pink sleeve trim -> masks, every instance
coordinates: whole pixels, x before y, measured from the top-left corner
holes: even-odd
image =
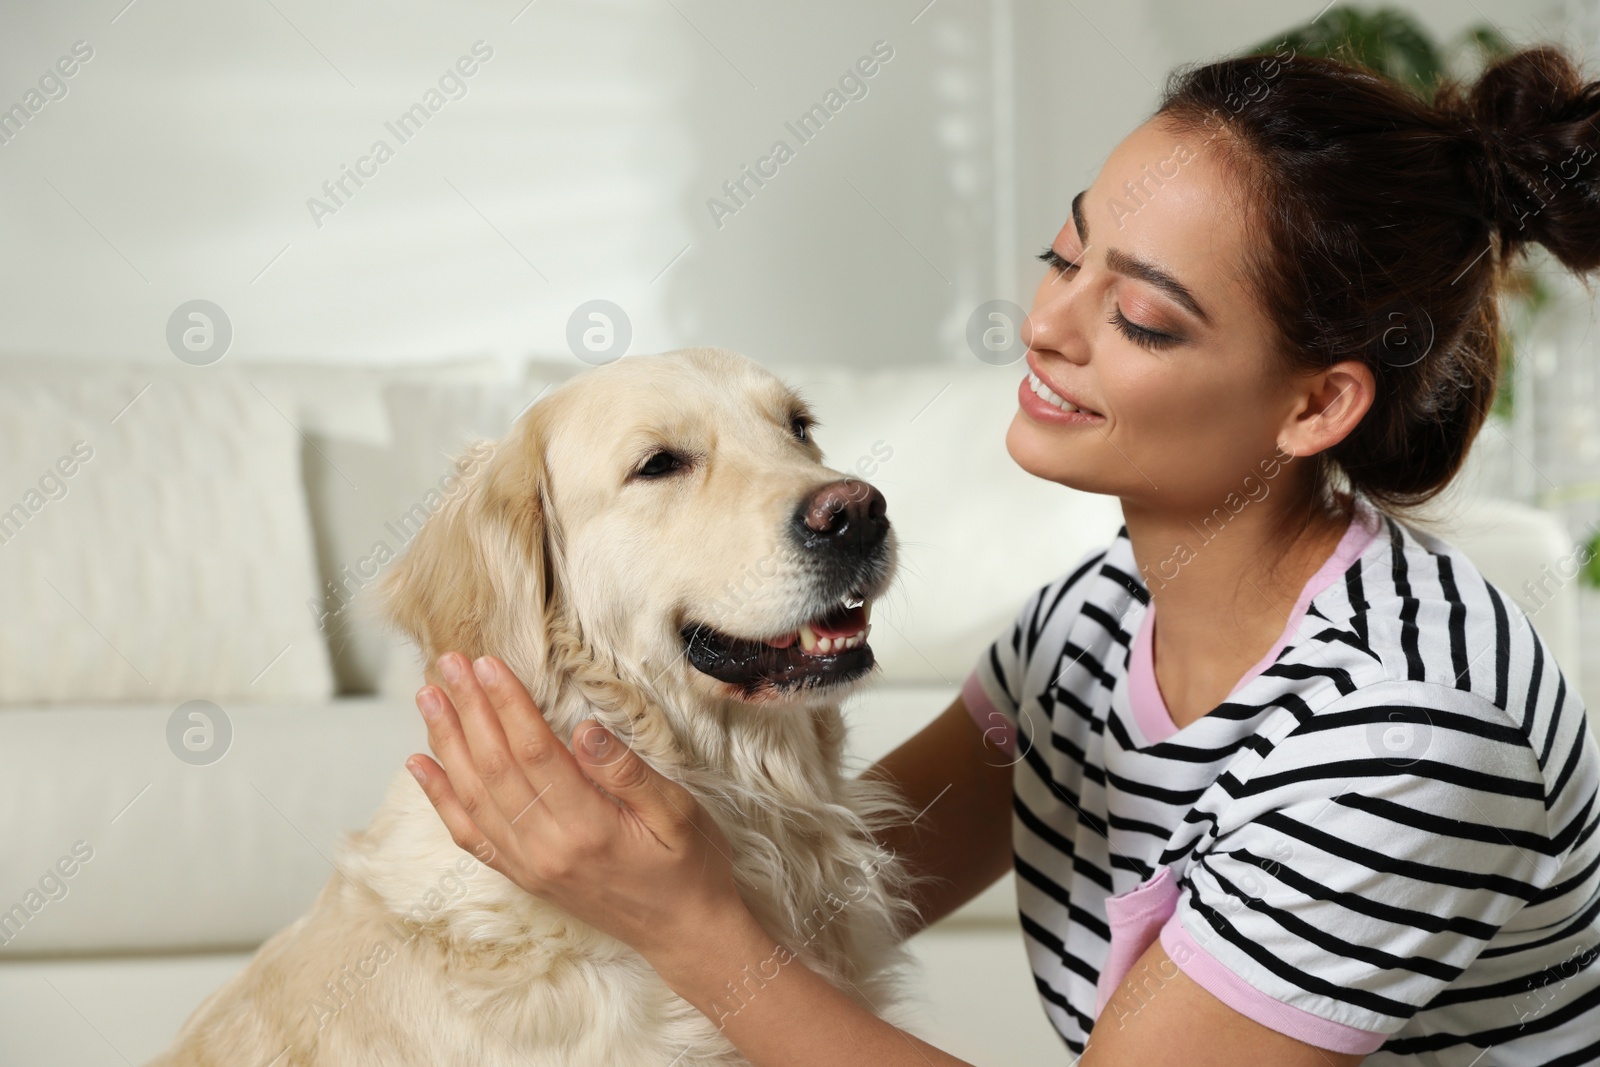
[[[1328,1020],[1277,1000],[1250,985],[1201,947],[1183,926],[1176,911],[1164,925],[1159,936],[1163,949],[1183,973],[1235,1011],[1273,1030],[1312,1046],[1337,1052],[1366,1055],[1378,1050],[1389,1037],[1386,1033],[1363,1030]]]
[[[995,708],[982,686],[978,670],[974,669],[968,676],[962,687],[960,695],[973,720],[991,743],[996,743],[1008,756],[1016,756],[1016,727],[1012,721]]]

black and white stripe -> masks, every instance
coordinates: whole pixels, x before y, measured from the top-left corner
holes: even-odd
[[[1141,745],[1128,702],[1127,670],[1132,640],[1149,602],[1126,533],[1032,597],[974,672],[986,696],[1018,729],[1013,826],[1019,909],[1041,1000],[1068,1047],[1080,1053],[1093,1023],[1097,979],[1108,949],[1105,897],[1128,891],[1166,864],[1180,876],[1179,920],[1216,960],[1268,996],[1336,1023],[1392,1035],[1366,1065],[1600,1065],[1600,754],[1581,705],[1523,612],[1453,547],[1385,516],[1377,536],[1354,565],[1313,599],[1297,633],[1276,661],[1215,710],[1162,742]]]

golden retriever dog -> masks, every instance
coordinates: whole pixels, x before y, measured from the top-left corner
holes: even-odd
[[[776,377],[731,351],[699,349],[622,360],[580,375],[531,406],[498,444],[473,446],[478,460],[379,584],[382,611],[424,651],[430,681],[443,651],[498,655],[514,670],[563,741],[583,718],[596,717],[664,774],[686,785],[729,838],[739,888],[761,923],[791,951],[867,1008],[894,1014],[909,911],[906,870],[874,841],[876,831],[909,813],[888,787],[844,774],[841,695],[875,665],[867,640],[870,604],[891,581],[896,547],[879,492],[824,466],[803,401]],[[412,775],[399,769],[371,825],[345,842],[334,875],[305,916],[267,941],[244,971],[201,1005],[157,1064],[190,1067],[410,1067],[695,1067],[744,1063],[718,1027],[777,974],[774,961],[750,961],[709,1019],[675,995],[632,949],[527,893],[456,846]]]

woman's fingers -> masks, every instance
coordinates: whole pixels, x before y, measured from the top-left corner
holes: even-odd
[[[445,686],[426,685],[417,695],[442,772],[414,757],[410,764],[455,841],[525,888],[562,901],[570,893],[592,894],[593,872],[610,869],[623,856],[634,855],[654,865],[688,861],[712,848],[727,860],[726,848],[697,816],[702,811],[686,789],[655,771],[639,754],[591,719],[574,730],[571,750],[554,734],[519,679],[499,660],[487,656],[471,664],[457,653],[446,653],[437,663]]]
[[[563,817],[571,814],[575,806],[590,800],[590,789],[574,790],[574,786],[583,786],[582,775],[566,745],[558,738],[520,680],[500,659],[484,655],[473,663],[474,674],[485,694],[505,740],[510,757],[534,791],[534,795],[547,810]]]
[[[438,762],[416,754],[406,762],[456,844],[517,885],[634,946],[650,958],[656,949],[678,943],[691,918],[742,908],[725,836],[687,789],[655,771],[639,754],[591,719],[574,729],[572,749],[558,740],[516,677],[499,660],[481,682],[462,675],[463,660],[440,673],[451,679],[444,688],[429,684],[418,695]],[[485,753],[508,759],[512,768],[499,779],[520,783],[532,796],[521,811],[506,803],[507,785],[493,791],[480,774]]]
[[[411,757],[406,764],[419,783],[457,845],[488,865],[495,866],[499,851],[484,835],[462,806],[452,787],[449,777],[435,761],[426,756],[418,754]]]
[[[430,746],[443,768],[453,795],[460,807],[481,833],[502,848],[510,841],[510,817],[502,813],[502,806],[483,781],[476,765],[476,755],[469,744],[451,697],[437,686],[426,685],[417,693],[417,704],[427,724]]]
[[[555,826],[568,829],[593,827],[594,812],[615,818],[610,805],[603,804],[567,746],[556,736],[518,677],[498,657],[484,656],[469,665],[462,655],[449,653],[439,659],[440,673],[445,677],[449,700],[455,705],[476,775],[510,825],[525,830],[529,821],[552,816]],[[447,763],[453,781],[462,789],[455,770]]]
[[[475,775],[508,822],[519,819],[534,802],[543,785],[534,786],[522,768],[512,756],[498,711],[466,658],[459,653],[451,652],[439,657],[438,666],[468,748]],[[464,785],[456,776],[456,769],[447,765],[453,781],[460,790]],[[501,667],[499,675],[502,679],[510,673]],[[502,690],[506,687],[503,681],[496,689]],[[511,683],[522,688],[513,678]]]

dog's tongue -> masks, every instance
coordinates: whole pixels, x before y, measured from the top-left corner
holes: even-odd
[[[813,621],[810,625],[814,633],[819,637],[833,638],[850,636],[862,630],[866,626],[865,607],[841,608],[818,620]]]
[[[865,628],[867,621],[866,606],[845,609],[842,605],[833,612],[808,624],[814,636],[818,638],[840,638],[854,635]],[[764,643],[775,649],[787,649],[800,641],[797,632],[768,640]]]

